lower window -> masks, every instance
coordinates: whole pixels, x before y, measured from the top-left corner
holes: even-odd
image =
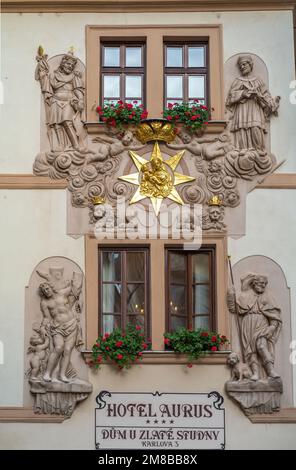
[[[128,323],[141,326],[148,335],[149,325],[149,249],[144,247],[126,248],[103,247],[99,249],[99,304],[100,308],[99,323],[99,331],[104,334],[112,332],[113,329],[117,327],[124,329]]]
[[[214,277],[215,247],[203,247],[198,251],[190,252],[177,249],[167,248],[166,253],[167,280],[166,288],[167,329],[172,332],[181,327],[191,328],[195,330],[199,328],[211,329],[215,329],[215,281]]]

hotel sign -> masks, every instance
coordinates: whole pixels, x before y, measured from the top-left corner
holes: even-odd
[[[224,399],[218,392],[202,393],[164,393],[116,392],[102,391],[96,396],[97,407],[95,411],[95,444],[97,449],[181,449],[225,449],[225,411],[222,407]]]

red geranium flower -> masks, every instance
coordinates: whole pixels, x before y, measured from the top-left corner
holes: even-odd
[[[140,325],[136,325],[136,330],[139,331],[142,329]]]
[[[173,119],[172,116],[169,115],[169,117],[168,115],[166,119],[170,121],[171,120]]]
[[[217,337],[216,336],[212,336],[211,341],[212,342],[216,342],[217,341]]]
[[[164,339],[164,344],[169,345],[170,344],[170,340],[167,338]]]
[[[203,337],[207,337],[210,335],[206,332],[202,332],[201,335]]]
[[[145,343],[142,344],[143,349],[147,349],[148,345]]]
[[[122,346],[123,342],[121,341],[117,341],[116,343],[116,347],[118,347]]]
[[[217,346],[212,346],[211,349],[211,351],[217,351]]]
[[[121,360],[122,358],[123,360],[123,355],[122,354],[118,354],[117,357],[117,359]]]

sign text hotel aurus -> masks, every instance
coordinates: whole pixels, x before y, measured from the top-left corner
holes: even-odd
[[[225,449],[225,411],[222,407],[224,399],[218,392],[202,393],[164,393],[116,392],[102,391],[95,397],[98,406],[95,410],[95,443],[97,449],[131,449],[156,448],[195,449]]]

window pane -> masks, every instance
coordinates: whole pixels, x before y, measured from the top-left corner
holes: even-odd
[[[204,99],[200,99],[199,97],[198,102],[198,104],[201,105],[205,105],[205,101]],[[195,99],[193,100],[189,100],[189,104],[193,106],[197,105],[196,104],[196,100]]]
[[[204,51],[204,47],[188,47],[188,66],[191,67],[204,67],[205,65]]]
[[[183,48],[181,47],[167,47],[166,49],[167,53],[166,64],[169,67],[183,67]]]
[[[128,318],[128,323],[132,324],[136,326],[136,325],[141,326],[144,331],[145,323],[144,315],[128,315],[127,320]]]
[[[183,76],[179,76],[169,75],[170,76],[166,76],[167,90],[167,97],[183,98]]]
[[[103,281],[120,281],[121,279],[121,253],[119,252],[103,252],[102,255],[103,273],[102,277]]]
[[[111,66],[116,67],[120,66],[120,48],[118,47],[104,47],[104,57],[103,62],[104,66]]]
[[[168,104],[172,104],[176,103],[181,104],[183,100],[172,99],[168,99],[167,101],[166,99],[166,106],[167,108]]]
[[[194,283],[201,282],[209,282],[209,255],[204,253],[205,254],[196,254],[192,255],[193,281]]]
[[[210,327],[209,316],[198,316],[194,318],[194,329],[197,330],[198,328],[209,329]]]
[[[105,75],[104,78],[104,96],[107,97],[119,97],[120,95],[120,77],[115,75]]]
[[[103,284],[102,288],[103,304],[103,313],[119,313],[121,310],[121,284]]]
[[[126,47],[126,67],[141,67],[142,65],[142,48],[140,47]]]
[[[112,332],[114,328],[120,328],[121,326],[121,316],[119,315],[103,315],[103,334]]]
[[[170,256],[170,269],[171,283],[186,283],[186,255],[181,254],[177,253],[171,253]]]
[[[127,98],[130,97],[141,97],[142,95],[142,78],[141,76],[127,75],[125,81],[125,87],[126,89],[125,93]]]
[[[187,315],[186,300],[186,288],[185,286],[181,286],[171,285],[170,288],[169,309],[170,314],[173,315]]]
[[[145,314],[144,308],[145,310],[145,289],[143,284],[128,284],[127,287],[127,310],[128,314],[132,314],[143,315]]]
[[[178,317],[172,316],[171,319],[171,330],[173,331],[178,329],[182,327],[186,327],[187,325],[186,317],[182,318],[183,317]]]
[[[137,106],[140,106],[142,104],[142,100],[141,99],[137,99],[131,98],[129,99],[125,99],[126,104],[127,103],[131,103]]]
[[[209,312],[209,286],[207,285],[197,285],[193,287],[193,305],[194,313],[197,314],[208,314]]]
[[[107,104],[109,105],[114,104],[114,105],[118,103],[118,98],[120,97],[115,98],[117,99],[104,99],[104,105]]]
[[[203,76],[189,76],[189,97],[192,98],[197,98],[201,97],[201,98],[205,97],[205,86],[204,81],[205,83],[205,77]]]
[[[145,261],[144,256],[146,255],[142,252],[129,252],[126,254],[127,264],[127,280],[130,281],[144,281],[145,277],[144,263]]]

